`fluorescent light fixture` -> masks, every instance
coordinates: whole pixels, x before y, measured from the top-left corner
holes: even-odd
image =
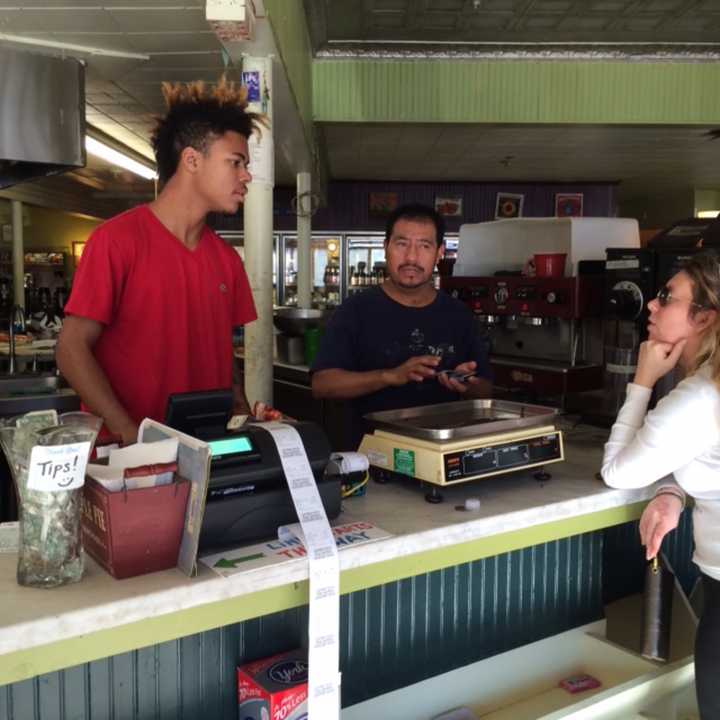
[[[154,180],[158,177],[156,172],[149,167],[121,153],[89,136],[86,136],[85,143],[87,152],[118,166],[128,170],[148,180]]]
[[[698,211],[697,216],[699,218],[716,218],[720,214],[720,210],[706,210],[704,211]]]

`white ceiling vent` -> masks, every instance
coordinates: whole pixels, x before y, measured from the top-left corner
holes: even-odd
[[[256,14],[253,0],[207,0],[206,7],[206,18],[211,28],[221,41],[253,41]]]

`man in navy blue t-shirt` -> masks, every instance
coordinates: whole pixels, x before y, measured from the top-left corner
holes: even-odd
[[[443,292],[436,292],[431,281],[434,267],[443,254],[444,221],[433,209],[422,205],[407,205],[397,209],[389,218],[386,229],[385,248],[388,279],[381,285],[349,297],[331,317],[312,367],[312,389],[315,397],[351,401],[354,410],[353,437],[358,444],[366,429],[360,419],[366,413],[446,402],[461,398],[489,397],[492,390],[486,344],[477,329],[471,312],[466,306]],[[463,381],[449,377],[444,371],[478,374]]]

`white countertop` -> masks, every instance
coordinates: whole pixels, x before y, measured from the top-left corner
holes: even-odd
[[[653,494],[650,489],[626,491],[609,489],[596,476],[607,431],[587,428],[566,434],[566,461],[548,467],[553,479],[541,484],[528,472],[521,472],[442,489],[446,501],[436,506],[424,501],[424,491],[411,479],[385,485],[369,484],[366,496],[345,500],[342,513],[334,523],[368,520],[394,535],[387,539],[342,550],[340,554],[341,573],[352,580],[342,586],[343,593],[379,583],[372,575],[380,567],[388,568],[384,581],[434,569],[438,553],[448,555],[447,566],[506,550],[502,548],[483,554],[473,543],[515,535],[506,549],[531,546],[539,541],[530,529],[552,527],[559,538],[625,521],[622,517],[591,523],[590,517],[637,503]],[[188,611],[200,610],[209,604],[220,603],[233,617],[224,622],[218,610],[216,626],[283,608],[266,602],[287,587],[296,589],[308,576],[305,558],[251,570],[224,579],[201,564],[198,577],[189,579],[176,569],[117,581],[88,559],[85,576],[81,583],[50,590],[22,588],[15,581],[16,555],[0,554],[0,658],[94,633]],[[235,610],[229,612],[230,600],[263,594],[262,611],[249,615],[240,609],[241,603],[231,603]],[[468,497],[479,497],[482,507],[476,514],[455,509]],[[169,632],[176,638],[198,630],[185,628],[181,626]],[[469,555],[452,557],[459,547],[467,547]],[[204,619],[202,627],[215,621]],[[159,641],[149,636],[147,644]],[[419,561],[423,567],[412,570]]]

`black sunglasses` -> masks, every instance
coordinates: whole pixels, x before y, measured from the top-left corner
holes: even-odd
[[[664,307],[674,300],[679,301],[683,300],[673,297],[671,289],[668,285],[664,285],[658,292],[656,298],[660,307]],[[700,308],[704,308],[704,306],[696,302],[687,300],[686,302],[690,305]]]

